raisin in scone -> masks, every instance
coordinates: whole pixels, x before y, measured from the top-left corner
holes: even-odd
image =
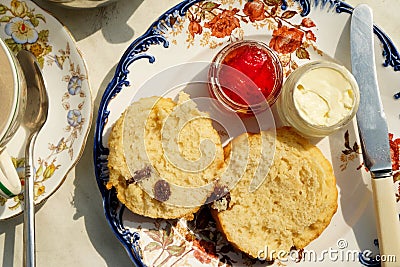
[[[134,213],[153,218],[173,219],[178,218],[192,219],[193,215],[206,200],[212,192],[213,184],[224,165],[224,154],[219,135],[213,127],[212,122],[208,115],[198,110],[195,103],[189,99],[188,95],[180,93],[178,104],[169,98],[155,97],[143,98],[133,104],[122,114],[113,127],[109,139],[109,150],[108,165],[110,173],[109,183],[116,188],[118,199]]]
[[[337,195],[336,180],[330,163],[318,148],[296,133],[292,128],[284,127],[276,130],[276,137],[273,132],[263,131],[258,134],[243,134],[234,139],[226,148],[226,154],[230,155],[234,150],[245,150],[245,146],[250,145],[247,166],[242,178],[224,199],[218,201],[214,204],[226,203],[223,209],[217,205],[213,205],[216,209],[212,211],[214,217],[220,230],[225,234],[227,239],[236,247],[254,258],[261,257],[273,260],[270,256],[262,253],[265,249],[278,251],[282,250],[288,252],[294,247],[300,250],[320,235],[330,222],[337,209]],[[228,169],[234,169],[243,162],[231,161],[228,155],[226,160]],[[271,153],[260,153],[260,147],[264,147],[265,151],[275,151],[271,165],[259,163],[269,161]],[[256,180],[262,183],[251,193],[251,183]],[[264,177],[257,177],[257,174],[269,173]]]

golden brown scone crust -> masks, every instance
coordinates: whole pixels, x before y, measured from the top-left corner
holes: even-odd
[[[319,149],[289,127],[283,127],[276,130],[276,140],[273,132],[262,132],[258,134],[243,134],[232,141],[225,151],[228,155],[232,149],[242,149],[248,141],[250,145],[249,159],[246,170],[242,178],[234,188],[230,190],[230,203],[226,210],[212,212],[219,228],[233,245],[240,250],[255,258],[260,257],[271,259],[270,255],[259,254],[267,247],[269,251],[276,251],[283,250],[289,252],[294,246],[297,250],[303,248],[320,235],[329,224],[337,209],[337,201],[338,195],[334,173],[331,165]],[[261,185],[253,192],[249,192],[249,186],[258,168],[262,169],[259,173],[268,173]],[[266,157],[270,157],[270,152],[260,154],[261,147],[275,149],[272,165],[267,171],[268,164],[259,164],[260,160],[265,163]],[[228,169],[236,166],[229,166],[229,156],[226,161]]]
[[[224,165],[223,151],[219,136],[207,115],[199,112],[193,102],[184,107],[183,113],[173,113],[178,104],[169,98],[151,97],[141,99],[130,106],[115,123],[111,131],[108,144],[110,153],[108,158],[109,176],[109,184],[116,188],[118,198],[128,209],[137,214],[153,218],[173,219],[180,218],[193,219],[193,214],[199,209],[200,205],[196,206],[173,205],[156,199],[145,191],[140,181],[132,181],[136,171],[151,170],[145,175],[144,179],[157,175],[166,181],[166,183],[189,187],[194,187],[209,183],[218,176],[216,174]],[[163,123],[168,119],[177,126],[180,122],[184,126],[177,137],[173,136],[176,140],[177,144],[184,157],[193,160],[204,154],[209,155],[213,151],[200,154],[199,146],[203,139],[208,139],[215,143],[215,155],[212,155],[214,160],[203,172],[187,172],[183,169],[169,162],[164,154],[165,148],[161,140],[162,130],[167,135],[170,128]],[[181,122],[185,117],[189,113],[200,118],[187,123]],[[170,187],[170,193],[166,197],[174,197],[173,187]],[[198,200],[203,204],[208,196],[204,195]],[[138,148],[142,146],[141,142],[145,144],[146,151]],[[182,102],[189,99],[184,94]],[[129,129],[124,135],[124,125]],[[124,143],[124,138],[130,141]]]

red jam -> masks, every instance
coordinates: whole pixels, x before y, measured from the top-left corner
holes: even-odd
[[[281,64],[275,52],[262,42],[245,40],[229,44],[220,51],[214,59],[209,71],[210,87],[210,93],[214,97],[224,106],[229,109],[242,114],[252,114],[265,109],[274,104],[280,93],[283,77]]]
[[[223,65],[219,73],[219,81],[222,86],[223,92],[233,101],[242,105],[253,105],[261,103],[266,100],[271,93],[276,82],[276,73],[274,64],[268,52],[256,46],[241,46],[229,52],[221,63],[230,67],[226,68]]]

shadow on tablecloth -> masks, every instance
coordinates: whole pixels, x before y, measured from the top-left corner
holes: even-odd
[[[34,0],[38,5],[46,10],[55,17],[61,21],[65,22],[65,25],[69,30],[77,41],[82,40],[100,30],[107,41],[113,44],[128,42],[134,35],[134,31],[127,23],[128,20],[144,0],[119,0],[106,6],[96,8],[86,9],[67,8],[59,6],[56,4],[50,3],[45,0]]]

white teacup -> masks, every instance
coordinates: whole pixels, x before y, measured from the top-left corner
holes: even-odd
[[[2,40],[0,40],[0,195],[7,198],[13,197],[21,192],[21,183],[11,158],[6,148],[8,141],[13,137],[19,126],[24,114],[26,102],[26,84],[24,76],[17,60]]]

